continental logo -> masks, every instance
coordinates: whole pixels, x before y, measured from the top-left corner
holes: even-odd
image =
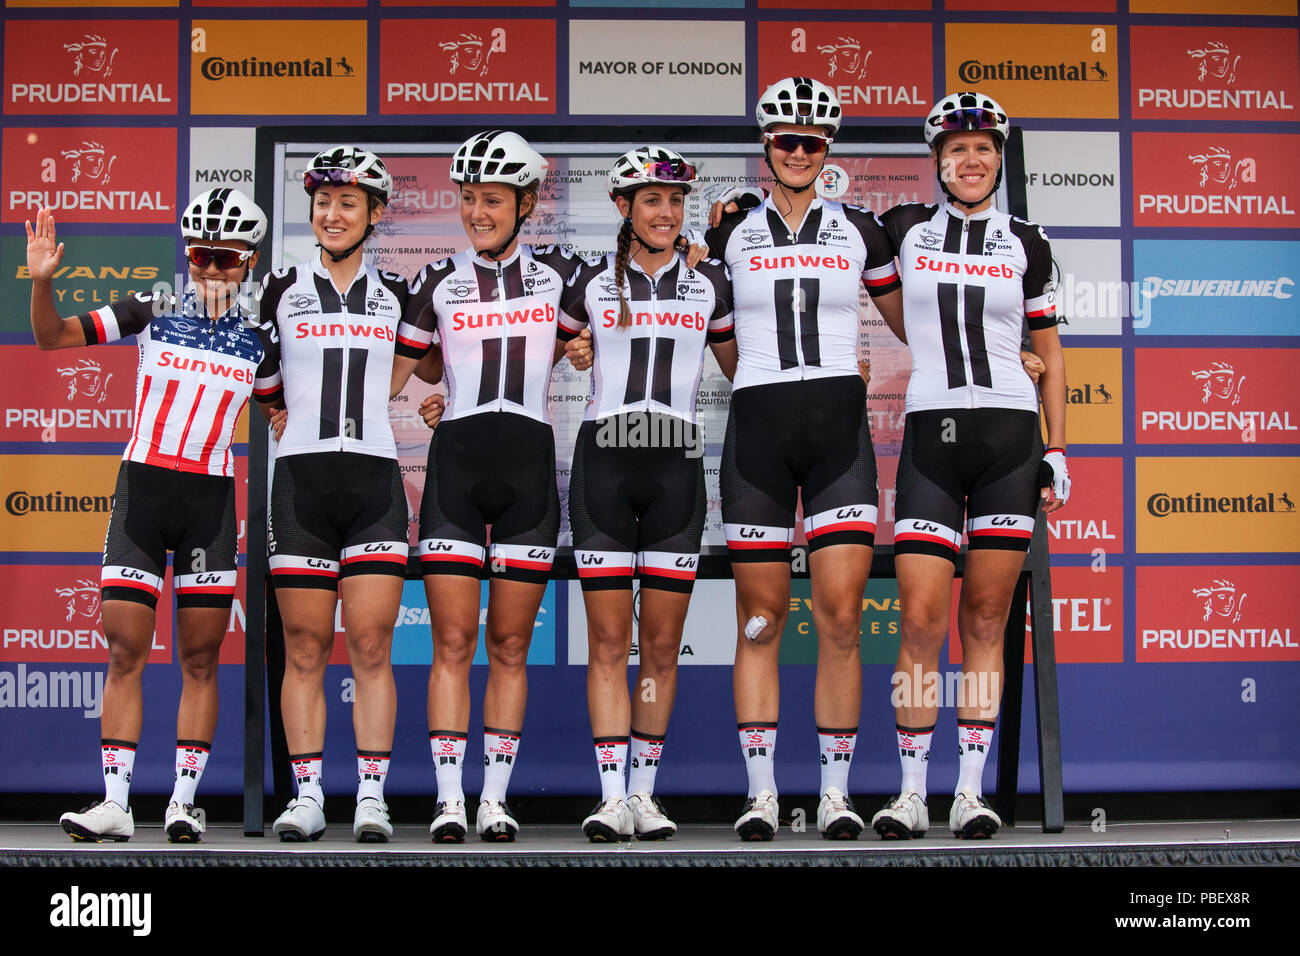
[[[1114,396],[1103,381],[1095,383],[1086,383],[1080,386],[1072,386],[1067,389],[1067,403],[1074,405],[1110,405],[1114,403]]]
[[[199,73],[204,79],[216,82],[231,78],[275,78],[298,77],[323,78],[352,78],[356,71],[345,56],[286,60],[264,60],[254,56],[236,60],[215,56],[211,56],[201,61]]]
[[[111,513],[114,495],[69,495],[59,491],[42,493],[16,489],[5,497],[5,507],[7,512],[16,517],[45,513],[71,513],[84,512]]]
[[[1173,495],[1163,492],[1156,492],[1150,495],[1146,502],[1146,511],[1156,518],[1186,514],[1226,514],[1289,513],[1295,511],[1295,505],[1286,492],[1273,492],[1250,493],[1245,495],[1217,496],[1204,495],[1198,492],[1185,495]]]
[[[958,79],[969,86],[977,87],[992,81],[1042,81],[1080,83],[1110,81],[1110,73],[1103,66],[1100,60],[1050,63],[1018,63],[1010,59],[996,62],[989,62],[974,59],[962,61],[957,68]]]

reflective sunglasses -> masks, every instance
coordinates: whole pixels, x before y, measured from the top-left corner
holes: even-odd
[[[946,131],[973,131],[991,129],[996,129],[999,124],[999,119],[997,114],[990,110],[979,108],[964,108],[947,113],[942,117],[941,128]]]
[[[662,160],[645,164],[643,170],[647,179],[671,182],[688,182],[695,179],[697,170],[692,164],[669,160]]]
[[[233,269],[245,262],[253,256],[256,251],[251,249],[243,250],[202,246],[186,246],[186,254],[188,261],[198,268],[203,269],[207,268],[210,263],[215,263],[218,269],[225,270]]]
[[[832,138],[814,134],[775,133],[765,133],[767,140],[778,149],[791,154],[801,147],[807,155],[816,155],[828,150]]]
[[[355,169],[348,169],[340,167],[325,167],[305,170],[303,174],[304,184],[310,192],[323,185],[357,185],[359,178]]]

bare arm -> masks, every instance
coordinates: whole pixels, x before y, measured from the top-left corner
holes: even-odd
[[[903,317],[903,310],[902,289],[897,289],[893,291],[877,297],[873,297],[872,302],[881,314],[886,324],[899,340],[905,344],[907,342]]]
[[[1031,330],[1030,335],[1033,352],[1041,358],[1045,368],[1038,383],[1046,429],[1046,444],[1049,449],[1059,449],[1063,452],[1067,449],[1066,428],[1066,382],[1064,358],[1057,330],[1055,326],[1040,330]],[[1063,506],[1066,501],[1058,499],[1044,505],[1044,513],[1049,514]]]
[[[442,380],[444,371],[440,346],[434,344],[425,355],[414,367],[414,374],[421,380],[429,384],[438,384]],[[396,361],[395,360],[394,377],[394,383],[397,379]],[[403,388],[406,382],[405,377],[402,381]],[[409,378],[409,370],[406,377]]]
[[[62,318],[57,311],[52,280],[59,267],[64,251],[63,244],[57,243],[54,216],[47,208],[38,209],[35,230],[30,221],[26,221],[28,270],[33,282],[31,300],[31,322],[37,346],[42,350],[53,350],[87,345],[85,334],[77,318]]]
[[[738,348],[736,339],[733,338],[724,342],[712,343],[710,347],[725,377],[730,381],[734,381],[738,360]]]

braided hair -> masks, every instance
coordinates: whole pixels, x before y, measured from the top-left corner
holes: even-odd
[[[629,214],[624,220],[618,234],[614,270],[614,276],[618,289],[620,308],[618,327],[625,328],[631,325],[632,317],[629,305],[624,294],[624,280],[633,238],[633,230]]]

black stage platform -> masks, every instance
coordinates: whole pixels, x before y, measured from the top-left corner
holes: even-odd
[[[471,837],[463,846],[432,846],[425,827],[397,826],[393,841],[385,845],[357,845],[348,826],[330,826],[320,842],[282,845],[272,837],[245,837],[237,825],[210,827],[201,846],[168,846],[160,824],[139,826],[129,843],[76,844],[55,824],[0,824],[0,866],[259,867],[630,867],[663,866],[938,867],[1204,866],[1300,865],[1300,821],[1288,820],[1114,823],[1100,833],[1083,824],[1067,826],[1063,833],[1045,834],[1035,825],[1002,830],[993,840],[959,841],[946,830],[946,820],[935,820],[938,827],[921,840],[884,842],[869,833],[853,843],[821,840],[814,828],[797,833],[783,827],[773,843],[740,843],[728,826],[684,826],[674,840],[597,846],[587,842],[577,826],[526,826],[515,844],[488,844]]]

